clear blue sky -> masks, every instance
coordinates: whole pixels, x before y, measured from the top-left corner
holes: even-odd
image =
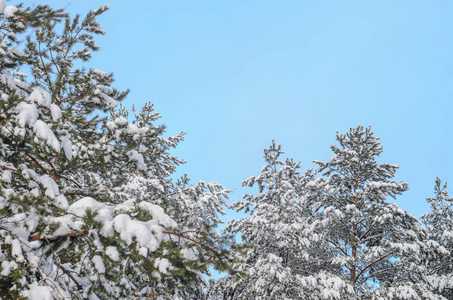
[[[102,50],[94,56],[90,66],[115,73],[118,88],[130,88],[131,92],[124,104],[129,107],[134,103],[138,108],[148,101],[153,102],[170,134],[187,131],[186,140],[173,153],[189,162],[178,169],[180,174],[187,173],[193,180],[216,181],[231,189],[236,189],[231,200],[240,200],[242,194],[252,189],[240,189],[241,180],[259,173],[264,163],[262,158],[263,150],[274,139],[282,145],[288,156],[301,161],[303,169],[314,167],[312,160],[327,160],[331,157],[330,144],[335,143],[335,131],[345,132],[351,127],[370,125],[385,147],[380,162],[401,164],[396,179],[410,183],[410,191],[399,197],[397,203],[418,217],[429,209],[424,199],[432,194],[436,176],[453,184],[452,134],[453,90],[453,1],[380,0],[372,1],[289,1],[207,0],[203,1],[73,0],[30,0],[27,4],[48,4],[54,7],[66,7],[70,13],[82,13],[108,3],[112,8],[99,19],[107,34],[97,40]]]

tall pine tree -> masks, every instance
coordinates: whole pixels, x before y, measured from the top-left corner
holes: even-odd
[[[441,179],[437,178],[434,186],[435,197],[426,199],[432,210],[428,213],[424,214],[421,218],[423,222],[427,227],[431,239],[443,246],[448,251],[443,251],[434,256],[427,256],[426,259],[427,268],[433,284],[438,288],[441,295],[450,300],[453,299],[453,259],[452,255],[453,251],[453,197],[450,197],[447,190],[447,184],[442,185]]]
[[[55,11],[46,6],[38,6],[34,9],[7,6],[0,0],[0,266],[0,289],[5,299],[140,299],[197,298],[204,283],[203,273],[208,274],[210,265],[222,270],[228,267],[229,259],[227,248],[231,240],[228,236],[219,236],[215,230],[229,192],[215,182],[191,184],[186,176],[175,182],[169,177],[183,161],[169,154],[169,150],[183,140],[183,134],[164,138],[165,127],[156,125],[159,116],[150,104],[132,115],[118,105],[127,94],[112,87],[113,75],[93,68],[80,68],[98,48],[93,35],[105,33],[95,18],[107,10],[107,5],[91,12],[84,18],[77,16],[71,20],[62,10]],[[17,41],[23,32],[31,32],[24,46]]]
[[[342,268],[341,277],[353,286],[355,296],[343,297],[349,299],[443,299],[433,293],[432,288],[426,278],[426,270],[421,264],[423,254],[431,251],[429,243],[425,243],[426,237],[426,230],[414,216],[398,207],[395,203],[389,201],[389,197],[394,198],[408,190],[408,183],[392,181],[398,166],[386,163],[378,164],[376,160],[383,150],[379,140],[370,129],[359,126],[344,134],[337,134],[338,145],[332,145],[333,157],[327,162],[316,162],[319,166],[318,172],[324,175],[306,186],[312,191],[310,205],[316,209],[312,220],[323,234],[323,238],[328,244],[327,251],[331,253],[331,261]]]
[[[225,230],[235,234],[240,234],[244,243],[237,249],[236,254],[246,263],[241,266],[245,274],[241,277],[230,275],[221,279],[212,287],[213,293],[220,299],[342,299],[341,295],[352,289],[346,282],[332,272],[332,265],[326,266],[327,259],[324,255],[322,241],[314,226],[309,223],[311,212],[305,200],[305,185],[313,180],[313,173],[309,170],[304,175],[300,175],[300,163],[296,163],[291,159],[281,161],[281,146],[273,142],[269,149],[264,149],[264,158],[266,162],[260,175],[251,177],[242,182],[243,186],[258,186],[259,193],[255,195],[249,194],[243,196],[244,200],[233,204],[234,208],[251,214],[251,217],[230,221]]]

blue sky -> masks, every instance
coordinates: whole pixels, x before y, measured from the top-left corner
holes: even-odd
[[[429,209],[424,199],[432,195],[436,175],[453,185],[452,156],[453,69],[453,1],[396,1],[392,0],[366,1],[255,1],[239,0],[217,1],[59,0],[31,0],[27,4],[48,4],[55,8],[64,7],[71,13],[82,13],[108,3],[112,8],[99,19],[107,34],[97,40],[102,50],[95,54],[90,66],[115,73],[118,89],[132,89],[124,104],[129,108],[133,103],[138,107],[149,101],[153,102],[170,134],[187,131],[186,139],[173,153],[186,160],[187,164],[179,168],[179,174],[188,173],[193,180],[216,181],[235,191],[231,201],[240,200],[242,194],[253,190],[240,188],[241,181],[259,173],[264,163],[262,158],[263,150],[273,139],[280,143],[288,156],[301,161],[303,170],[313,167],[312,160],[328,160],[332,154],[329,147],[335,140],[336,131],[345,132],[351,127],[370,125],[385,147],[379,162],[401,164],[395,180],[408,182],[411,190],[398,198],[397,204],[418,217]]]

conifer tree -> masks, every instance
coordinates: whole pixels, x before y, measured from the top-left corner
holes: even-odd
[[[323,233],[323,238],[328,244],[326,251],[330,252],[332,263],[342,267],[342,278],[353,286],[355,296],[343,297],[349,299],[444,299],[434,293],[429,281],[426,277],[426,270],[421,264],[423,254],[430,252],[435,244],[426,243],[426,230],[414,216],[398,207],[397,203],[389,202],[389,197],[394,198],[408,189],[408,183],[392,181],[398,166],[386,163],[378,164],[376,159],[383,151],[378,138],[374,136],[370,128],[364,129],[360,126],[344,134],[337,134],[338,145],[332,145],[333,157],[327,162],[316,162],[319,166],[318,172],[324,175],[306,186],[310,191],[311,204],[315,209],[313,221]]]
[[[427,256],[426,259],[427,268],[433,284],[439,289],[441,295],[448,299],[453,299],[453,259],[452,255],[453,251],[453,197],[450,197],[447,190],[447,184],[442,185],[442,181],[437,177],[434,188],[435,197],[426,199],[432,210],[428,213],[424,214],[421,218],[423,222],[427,227],[431,239],[443,246],[447,251],[441,252],[436,256]]]
[[[304,186],[314,178],[310,170],[303,175],[300,174],[300,163],[295,163],[291,158],[281,162],[281,146],[273,142],[269,149],[264,149],[264,158],[266,162],[260,175],[251,177],[244,181],[241,185],[250,187],[257,185],[260,192],[256,195],[248,194],[243,196],[244,201],[237,202],[232,205],[235,209],[250,213],[251,217],[230,221],[225,230],[236,234],[240,233],[244,244],[238,247],[236,254],[246,262],[241,267],[245,274],[241,277],[229,275],[219,280],[212,288],[213,293],[220,299],[325,299],[326,295],[334,299],[340,299],[340,292],[347,290],[348,285],[326,267],[322,266],[326,260],[318,234],[313,226],[308,222],[311,211],[305,205]]]
[[[183,140],[184,133],[171,137],[162,137],[166,127],[156,125],[159,116],[148,103],[139,112],[132,110],[133,116],[119,104],[127,94],[112,87],[113,75],[94,68],[81,68],[100,47],[95,44],[94,35],[105,33],[95,18],[107,10],[108,6],[89,12],[85,18],[71,18],[61,10],[53,10],[47,6],[38,6],[34,9],[4,5],[4,0],[0,0],[0,289],[5,299],[142,299],[197,298],[204,283],[203,273],[208,274],[210,265],[222,271],[229,266],[228,246],[231,240],[229,236],[219,236],[214,229],[220,221],[217,214],[222,213],[229,191],[215,182],[191,184],[186,176],[175,182],[169,177],[183,161],[169,154],[169,150]],[[17,41],[23,32],[31,32],[24,46]]]

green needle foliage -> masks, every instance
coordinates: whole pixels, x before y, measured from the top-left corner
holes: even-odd
[[[376,161],[384,149],[370,128],[357,127],[344,134],[337,134],[337,145],[332,145],[333,157],[326,162],[315,162],[319,169],[300,172],[300,164],[290,159],[283,160],[281,146],[274,143],[264,151],[265,164],[259,175],[243,180],[243,186],[258,187],[257,194],[247,194],[231,208],[248,213],[251,217],[230,221],[221,235],[216,231],[231,191],[214,182],[191,183],[186,175],[176,181],[172,177],[178,166],[185,162],[169,153],[184,139],[184,133],[165,138],[165,126],[156,124],[160,117],[151,104],[128,111],[121,104],[129,92],[115,89],[113,75],[88,66],[93,53],[99,50],[94,37],[105,32],[95,18],[108,10],[108,5],[73,19],[62,10],[54,10],[47,6],[28,8],[23,5],[9,6],[0,0],[0,289],[2,299],[160,299],[267,299],[429,300],[453,299],[452,253],[453,249],[452,198],[448,196],[447,187],[436,180],[435,198],[427,198],[432,210],[419,220],[392,201],[408,190],[408,183],[393,180],[399,166]],[[229,273],[217,281],[206,283],[205,276],[210,276],[210,268]],[[236,245],[233,238],[240,233],[243,243]]]
[[[431,239],[443,246],[447,251],[436,253],[438,255],[425,255],[425,262],[432,282],[446,299],[453,299],[453,256],[450,254],[453,250],[453,197],[449,196],[447,189],[447,184],[442,185],[442,181],[437,177],[434,188],[435,198],[425,198],[430,205],[431,209],[429,213],[424,214],[421,218],[423,222],[427,227]]]
[[[233,208],[250,212],[251,217],[230,221],[225,229],[233,233],[240,233],[245,244],[234,250],[235,255],[246,262],[240,268],[245,272],[244,276],[229,275],[212,284],[210,290],[213,299],[381,299],[451,299],[451,216],[451,200],[438,181],[436,188],[437,198],[428,200],[432,207],[432,213],[425,215],[424,220],[428,227],[428,231],[418,219],[391,201],[408,189],[408,183],[392,181],[398,165],[377,162],[377,158],[383,151],[382,145],[370,129],[359,126],[344,134],[337,134],[337,145],[331,145],[333,156],[326,162],[314,161],[319,166],[315,174],[310,170],[302,176],[298,170],[299,166],[289,159],[284,162],[280,160],[281,148],[274,143],[266,150],[264,156],[266,163],[260,175],[249,178],[242,183],[248,186],[258,185],[259,191],[258,195],[243,195],[244,201],[234,203]]]
[[[25,299],[40,295],[41,299],[174,299],[191,299],[203,292],[204,274],[209,274],[210,267],[223,271],[232,269],[229,249],[232,239],[227,235],[220,236],[216,231],[229,191],[215,182],[191,184],[186,176],[175,182],[169,177],[183,161],[169,154],[169,150],[183,140],[184,133],[164,138],[165,127],[155,124],[160,117],[150,104],[144,105],[140,111],[129,112],[120,105],[127,94],[113,88],[113,75],[84,65],[99,48],[95,43],[94,36],[105,33],[95,18],[108,10],[108,5],[90,12],[84,17],[78,16],[71,18],[61,10],[53,10],[46,6],[38,6],[34,9],[8,6],[0,14],[0,262],[0,288],[7,299]],[[22,34],[27,34],[25,45],[18,42]]]

